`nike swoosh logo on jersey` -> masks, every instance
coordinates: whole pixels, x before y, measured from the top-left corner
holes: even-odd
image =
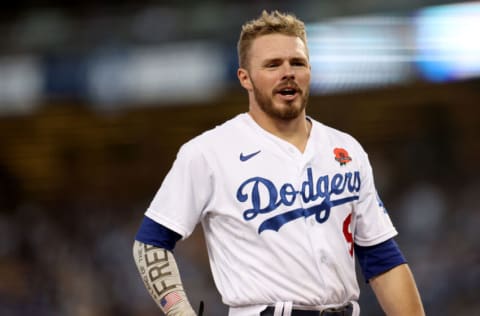
[[[258,152],[249,153],[251,154],[244,155],[242,151],[242,153],[240,153],[240,159],[243,163],[244,162],[252,158],[261,152],[261,150],[256,151]]]

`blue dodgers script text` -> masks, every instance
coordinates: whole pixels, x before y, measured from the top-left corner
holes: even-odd
[[[331,208],[343,204],[359,199],[358,192],[360,191],[361,183],[360,175],[359,171],[347,172],[343,174],[337,173],[332,176],[326,175],[320,176],[314,182],[313,172],[311,168],[307,168],[307,179],[303,181],[299,191],[290,183],[285,183],[278,189],[273,182],[268,179],[260,177],[253,177],[243,182],[239,187],[237,191],[237,200],[241,202],[250,202],[252,207],[244,210],[243,215],[244,219],[248,221],[253,219],[260,214],[266,214],[271,212],[282,206],[290,206],[294,204],[299,195],[305,204],[323,198],[322,202],[307,208],[298,208],[284,212],[267,219],[259,226],[258,234],[265,230],[271,230],[278,231],[283,225],[300,217],[307,217],[314,215],[318,223],[323,223],[329,218]],[[349,196],[336,199],[332,199],[332,195],[341,195],[346,191],[353,194]],[[268,193],[261,196],[260,191]]]

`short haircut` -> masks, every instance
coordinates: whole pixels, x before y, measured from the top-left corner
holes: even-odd
[[[301,39],[307,48],[307,43],[306,32],[304,22],[298,19],[292,14],[282,13],[276,10],[269,13],[265,9],[258,18],[247,22],[243,25],[238,43],[237,44],[237,48],[239,67],[244,68],[248,68],[248,63],[249,53],[253,40],[261,36],[271,34],[280,34],[297,37]]]

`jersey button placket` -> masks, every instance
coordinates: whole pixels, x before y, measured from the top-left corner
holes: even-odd
[[[305,233],[309,241],[312,258],[316,265],[318,272],[316,275],[320,288],[325,282],[322,274],[324,269],[323,267],[325,263],[326,259],[323,253],[322,249],[319,249],[319,242],[322,236],[319,236],[320,230],[319,223],[315,220],[315,215],[311,215],[304,218],[305,226]],[[300,179],[302,179],[299,184],[299,198],[302,208],[306,209],[313,206],[313,204],[303,200],[303,197],[301,197],[302,184],[307,178],[307,170],[312,167],[310,160],[303,161],[301,169],[300,174]],[[317,200],[313,203],[322,203]]]
[[[303,181],[305,181],[306,177],[306,170],[312,166],[308,163],[306,163],[306,165],[303,161],[302,163],[299,167],[299,176],[298,189],[299,187],[298,197],[302,208],[305,210],[308,208],[308,204],[305,200],[304,202],[302,195],[302,191]],[[316,223],[314,216],[304,217],[304,221],[307,227],[314,227]]]

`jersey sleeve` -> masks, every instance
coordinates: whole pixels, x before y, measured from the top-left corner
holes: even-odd
[[[375,245],[383,242],[397,235],[397,232],[379,196],[375,187],[373,173],[367,154],[362,149],[361,175],[362,173],[360,195],[355,214],[355,222],[354,240],[357,245],[366,247]]]
[[[181,235],[183,240],[191,234],[202,217],[202,214],[211,197],[213,183],[212,174],[204,156],[194,143],[190,142],[185,144],[181,147],[173,164],[152,201],[145,214],[154,221]]]
[[[355,245],[355,250],[362,272],[367,283],[368,283],[370,279],[387,271],[397,266],[407,262],[400,250],[396,242],[392,239],[387,239],[389,240],[373,246],[366,247]]]

